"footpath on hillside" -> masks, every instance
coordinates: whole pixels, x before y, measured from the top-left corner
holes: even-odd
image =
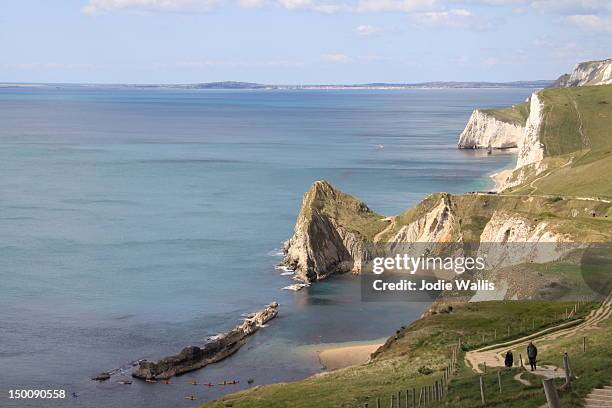
[[[470,351],[465,354],[465,363],[477,373],[484,373],[480,366],[493,367],[504,367],[504,356],[507,351],[514,350],[518,348],[525,347],[531,342],[537,343],[562,338],[572,337],[592,329],[596,328],[598,324],[612,316],[612,292],[604,300],[598,308],[591,311],[585,318],[569,322],[528,335],[511,341],[487,346],[476,350]],[[532,373],[545,378],[551,378],[564,377],[565,373],[563,369],[550,365],[540,367]],[[521,378],[521,373],[514,378],[525,385],[529,385],[528,381]]]

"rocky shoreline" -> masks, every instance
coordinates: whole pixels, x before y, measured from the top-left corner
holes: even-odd
[[[238,351],[246,342],[248,337],[260,329],[263,325],[278,315],[278,302],[273,302],[262,309],[248,316],[243,322],[227,332],[210,339],[202,346],[189,346],[184,348],[176,355],[165,357],[157,362],[145,361],[140,361],[131,374],[135,378],[146,380],[163,380],[205,367],[205,366],[222,360]]]

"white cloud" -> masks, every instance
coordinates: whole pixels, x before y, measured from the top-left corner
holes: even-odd
[[[375,12],[398,11],[410,12],[431,9],[438,2],[435,0],[360,0],[355,10],[359,12]]]
[[[475,4],[493,6],[511,6],[522,11],[529,7],[544,12],[549,12],[563,14],[595,14],[607,12],[612,12],[612,1],[608,0],[444,0],[445,5],[456,4]]]
[[[340,53],[333,53],[331,54],[326,54],[322,55],[322,59],[327,62],[336,63],[347,63],[352,62],[352,58],[344,54]]]
[[[331,2],[325,3],[319,3],[312,0],[276,0],[279,5],[284,8],[290,10],[309,10],[322,13],[330,14],[342,12],[360,13],[377,12],[397,11],[410,12],[430,9],[436,4],[437,0],[360,0],[350,3],[335,3]]]
[[[564,18],[564,21],[568,23],[584,30],[603,33],[612,33],[612,19],[608,18],[603,18],[592,14],[587,15],[571,15]]]
[[[358,35],[366,37],[371,36],[375,36],[381,34],[384,30],[380,27],[378,27],[370,25],[360,25],[354,28],[354,30]]]
[[[465,9],[453,9],[446,11],[434,11],[415,13],[411,16],[413,22],[421,26],[436,27],[467,28],[482,30],[490,27],[490,24],[486,20],[478,18],[469,11]]]
[[[612,12],[612,2],[609,0],[535,0],[530,3],[533,7],[542,11],[559,13],[560,14],[587,14],[594,13],[594,14],[606,12]]]
[[[239,0],[239,3],[240,7],[245,8],[259,8],[264,6],[265,4],[265,0]]]
[[[82,9],[85,14],[91,15],[108,12],[123,11],[150,12],[194,13],[202,13],[210,11],[218,4],[218,0],[90,0]]]
[[[311,0],[278,0],[278,3],[285,8],[291,10],[298,9],[302,9],[310,7],[313,4]]]

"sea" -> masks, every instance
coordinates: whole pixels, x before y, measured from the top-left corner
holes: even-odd
[[[317,348],[336,343],[382,340],[420,316],[428,305],[420,302],[362,302],[358,277],[339,275],[298,292],[281,289],[295,282],[274,265],[281,260],[282,242],[291,236],[303,195],[314,181],[323,179],[366,202],[373,210],[389,216],[406,210],[434,191],[458,193],[492,188],[489,175],[514,163],[513,153],[457,150],[457,138],[476,107],[505,107],[525,100],[533,89],[297,90],[184,90],[60,85],[0,88],[0,407],[120,407],[141,408],[193,407],[226,393],[268,383],[298,380],[324,370],[316,355]],[[256,311],[274,300],[280,302],[280,315],[252,337],[238,353],[221,362],[174,379],[171,384],[135,382],[129,386],[117,382],[129,378],[129,363],[139,359],[157,360],[237,325],[246,313]],[[9,390],[65,390],[66,398],[57,400],[9,399]],[[99,372],[119,369],[119,374],[101,384],[90,379]],[[218,383],[226,380],[239,380],[237,385],[205,387],[190,381]]]

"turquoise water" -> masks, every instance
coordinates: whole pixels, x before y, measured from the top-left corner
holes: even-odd
[[[254,378],[256,384],[299,379],[321,370],[318,360],[298,346],[322,343],[377,339],[418,317],[427,305],[412,303],[361,303],[358,279],[347,276],[333,279],[297,293],[280,290],[292,281],[274,268],[282,241],[290,237],[302,195],[314,180],[326,179],[341,189],[358,196],[382,214],[399,213],[433,191],[463,192],[492,186],[486,175],[511,164],[514,158],[505,152],[492,155],[456,150],[456,141],[473,108],[504,106],[524,100],[532,90],[291,91],[190,91],[60,88],[56,89],[0,89],[0,366],[4,375],[0,376],[1,406],[164,407],[189,407],[197,404],[182,397],[196,393],[199,402],[246,386],[246,378]],[[232,358],[175,380],[172,385],[93,383],[88,377],[140,358],[157,359],[233,326],[244,312],[254,311],[273,300],[281,302],[281,314]],[[80,396],[61,401],[8,401],[6,389],[61,388]],[[187,384],[190,379],[215,382],[237,378],[243,382],[237,386],[206,389]]]

